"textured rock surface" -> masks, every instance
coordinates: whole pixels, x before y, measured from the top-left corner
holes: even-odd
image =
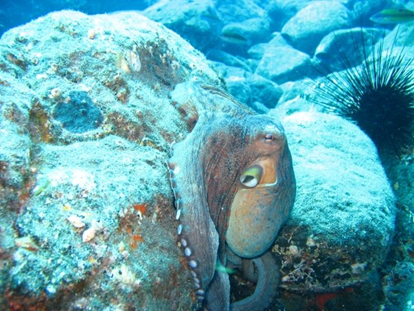
[[[309,74],[312,70],[310,58],[307,54],[293,48],[282,39],[280,35],[276,35],[267,45],[263,56],[260,61],[256,70],[256,74],[260,75],[277,83],[283,83],[287,81],[297,80],[306,73]]]
[[[265,9],[261,7],[262,3],[252,0],[223,0],[221,1],[215,1],[215,6],[218,11],[220,19],[224,21],[225,24],[229,23],[240,22],[253,18],[258,18],[265,17],[267,14]]]
[[[240,101],[251,107],[256,111],[260,113],[264,113],[276,106],[279,99],[283,92],[279,85],[263,77],[236,67],[226,66],[220,63],[212,63],[213,67],[222,75],[226,82],[228,92]]]
[[[349,24],[349,10],[339,2],[335,1],[316,1],[309,4],[309,5],[302,9],[283,26],[281,33],[293,46],[299,50],[312,55],[318,41],[319,41],[327,34],[332,31],[345,27]]]
[[[384,279],[384,292],[387,302],[387,306],[393,306],[388,309],[394,311],[400,310],[408,311],[413,309],[414,305],[414,263],[410,262],[399,262],[393,269]]]
[[[412,58],[414,57],[414,26],[410,23],[406,24],[402,24],[398,26],[400,27],[394,29],[387,37],[385,40],[385,45],[389,47],[393,44],[394,37],[396,37],[396,45],[398,46],[402,46],[406,47],[406,51],[407,55],[408,56]],[[414,4],[413,4],[411,9],[413,10],[414,8]]]
[[[358,25],[365,26],[370,25],[369,18],[373,15],[386,8],[398,6],[398,1],[394,0],[369,1],[361,0],[352,1],[349,6],[353,9],[352,15],[355,21],[359,22]],[[405,4],[409,6],[409,1]],[[346,1],[343,2],[346,3]]]
[[[280,31],[285,23],[291,18],[300,10],[308,5],[313,0],[292,0],[288,1],[282,0],[271,0],[267,8],[269,17],[273,20],[274,26],[277,31]]]
[[[331,291],[363,281],[384,262],[394,234],[395,209],[394,198],[383,169],[380,163],[374,146],[365,134],[354,125],[338,117],[319,113],[299,112],[282,118],[291,148],[297,182],[297,196],[291,217],[279,236],[273,250],[281,259],[282,287],[290,290],[305,291]]]
[[[101,14],[115,11],[126,10],[141,10],[151,5],[151,1],[144,1],[132,2],[128,0],[117,0],[95,1],[80,0],[76,1],[46,0],[40,1],[22,0],[18,2],[11,0],[3,0],[1,3],[0,18],[0,35],[10,28],[27,23],[34,19],[53,11],[66,10],[78,10],[88,14]]]
[[[221,66],[222,64],[226,66],[239,68],[243,70],[251,73],[252,69],[246,59],[245,59],[241,57],[232,55],[226,52],[219,50],[211,50],[208,52],[208,56],[209,60],[219,63],[217,65]],[[225,71],[222,74],[226,75]]]
[[[362,63],[364,52],[367,56],[371,53],[371,49],[375,44],[379,40],[385,36],[386,31],[384,30],[365,28],[354,28],[348,29],[334,31],[325,36],[320,42],[315,51],[314,58],[315,62],[320,62],[323,64],[323,68],[329,68],[330,71],[337,71],[344,70],[350,64],[356,66]],[[343,58],[337,56],[342,54],[341,53],[346,55],[348,63],[345,62]],[[347,51],[353,51],[353,53],[347,53]]]
[[[35,309],[134,308],[189,309],[192,305],[190,276],[185,264],[180,261],[181,253],[176,244],[176,226],[173,215],[172,198],[165,163],[171,143],[186,132],[186,124],[167,96],[176,84],[195,78],[211,83],[218,83],[216,75],[206,64],[204,57],[174,33],[136,13],[90,16],[75,12],[66,11],[52,14],[4,34],[0,43],[0,109],[1,127],[0,174],[1,232],[0,249],[2,268],[0,273],[1,309]]]
[[[181,35],[194,46],[203,51],[207,47],[217,42],[221,26],[221,22],[218,17],[212,1],[210,0],[194,1],[184,0],[174,1],[162,0],[143,11],[143,14],[155,21],[160,22]]]

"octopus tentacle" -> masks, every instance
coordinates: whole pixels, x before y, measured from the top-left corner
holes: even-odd
[[[228,274],[222,271],[216,271],[214,276],[209,287],[207,294],[206,304],[207,304],[209,310],[230,310],[230,283]]]
[[[218,239],[218,235],[215,229],[208,212],[208,208],[199,207],[204,204],[195,193],[199,191],[197,182],[191,173],[191,165],[187,166],[176,165],[173,157],[168,163],[170,171],[171,183],[175,197],[176,215],[176,219],[179,223],[177,230],[179,241],[182,247],[190,268],[198,301],[202,303],[205,297],[205,292],[211,281],[214,275],[215,263],[217,259]],[[191,187],[183,187],[188,181]]]
[[[280,277],[277,264],[271,252],[269,251],[259,257],[251,260],[257,268],[257,282],[254,294],[242,300],[232,303],[230,307],[231,311],[257,311],[264,310],[269,307],[271,303],[277,295]]]
[[[209,194],[214,193],[211,188],[229,189],[229,187],[224,187],[220,180],[230,181],[223,168],[221,177],[213,176],[217,169],[221,167],[219,156],[210,161],[205,159],[205,146],[210,145],[211,150],[218,150],[212,145],[222,146],[221,142],[222,130],[228,130],[228,126],[233,126],[233,121],[229,118],[221,118],[202,125],[203,119],[199,120],[192,133],[181,142],[175,144],[172,150],[172,155],[168,163],[170,174],[171,186],[174,192],[176,209],[176,218],[180,223],[177,229],[180,243],[191,268],[198,299],[203,302],[207,290],[214,299],[209,299],[208,305],[213,304],[223,310],[228,310],[229,305],[230,287],[227,275],[215,273],[215,267],[220,253],[219,244],[224,245],[224,233],[220,235],[218,218],[214,218],[215,214],[212,209],[216,206],[209,203]],[[225,218],[227,213],[226,209],[220,208],[218,214]],[[227,193],[235,192],[234,186],[232,190],[228,190],[226,194],[220,194],[225,201]],[[199,172],[209,172],[214,174],[207,177]],[[192,157],[184,156],[189,153]],[[224,158],[229,157],[225,154]]]

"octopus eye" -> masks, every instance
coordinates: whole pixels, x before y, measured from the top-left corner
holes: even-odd
[[[252,188],[256,187],[258,183],[259,183],[263,173],[263,169],[258,165],[253,165],[247,169],[242,173],[240,177],[240,181],[243,185],[247,187]]]
[[[265,142],[271,142],[273,139],[273,135],[269,133],[264,136]]]

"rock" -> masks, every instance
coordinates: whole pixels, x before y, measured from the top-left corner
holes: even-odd
[[[68,94],[68,99],[64,102],[62,101],[57,103],[53,109],[52,116],[54,120],[58,121],[65,130],[74,133],[84,133],[99,128],[103,121],[103,116],[100,110],[95,105],[85,91],[70,91]]]
[[[397,214],[396,229],[397,233],[394,238],[394,242],[388,256],[390,262],[394,264],[387,267],[387,272],[384,278],[384,292],[386,300],[385,306],[390,310],[409,310],[413,308],[414,300],[414,265],[412,259],[414,256],[414,195],[413,188],[414,164],[413,166],[414,158],[411,149],[407,149],[406,153],[398,157],[390,155],[382,155],[383,163],[397,200]]]
[[[214,49],[209,51],[206,55],[207,56],[209,60],[222,63],[226,65],[227,66],[234,67],[238,67],[248,72],[252,71],[247,62],[243,57],[239,56],[234,56],[230,54],[220,50],[219,50]]]
[[[277,36],[269,42],[263,56],[260,61],[255,73],[275,82],[279,84],[289,81],[296,80],[302,78],[304,74],[308,74],[312,72],[311,61],[309,55],[293,48],[289,44],[280,44],[280,36]]]
[[[335,1],[316,1],[309,4],[309,5],[302,9],[284,25],[281,32],[283,37],[297,49],[312,56],[316,47],[324,36],[333,31],[339,29],[349,27],[349,12],[347,8],[339,2]]]
[[[264,55],[268,47],[273,45],[274,46],[289,46],[289,45],[286,41],[281,35],[280,33],[276,32],[272,34],[272,38],[269,42],[263,43],[259,43],[254,45],[249,48],[248,53],[253,59],[260,60]]]
[[[356,0],[358,1],[353,1],[352,6],[352,19],[357,25],[366,27],[372,26],[373,22],[370,21],[370,17],[384,9],[394,7],[397,5],[394,0],[384,0],[369,2],[362,0]]]
[[[371,50],[375,45],[377,41],[384,37],[386,31],[373,28],[353,28],[351,29],[338,30],[330,33],[323,38],[315,50],[314,63],[323,64],[322,71],[330,70],[324,74],[330,72],[343,70],[349,67],[349,65],[356,66],[364,61],[364,54],[367,56],[371,54]],[[352,53],[348,53],[347,51],[353,51]]]
[[[137,13],[127,12],[109,15],[88,16],[78,12],[65,11],[50,14],[21,27],[7,31],[0,40],[0,141],[0,172],[1,236],[0,309],[52,309],[77,310],[89,308],[94,310],[143,308],[148,309],[189,309],[193,308],[191,274],[181,259],[182,254],[176,243],[176,223],[174,219],[173,196],[169,184],[165,162],[169,155],[170,143],[181,139],[187,131],[187,122],[167,97],[176,85],[194,79],[210,85],[222,85],[216,74],[207,64],[206,58],[173,32]]]
[[[414,26],[411,22],[406,24],[402,24],[397,27],[388,34],[384,39],[384,47],[390,48],[393,46],[400,46],[405,47],[405,55],[410,58],[414,58]],[[414,10],[414,7],[411,9]]]
[[[269,110],[269,108],[265,106],[265,105],[260,102],[254,101],[256,102],[252,102],[250,106],[251,106],[252,109],[258,113],[262,114],[266,114]]]
[[[225,79],[228,91],[231,94],[241,102],[252,108],[259,113],[263,113],[267,112],[269,108],[274,108],[276,105],[283,92],[281,88],[276,83],[257,75],[236,67],[226,66],[221,63],[217,63],[212,64],[223,77]]]
[[[281,261],[282,287],[290,291],[309,292],[330,292],[362,282],[384,262],[393,237],[396,211],[393,194],[372,142],[357,126],[336,116],[310,112],[298,112],[282,118],[291,149],[297,183],[297,196],[291,217],[280,233],[273,250]]]
[[[283,93],[282,88],[275,83],[269,80],[257,75],[250,75],[247,81],[249,85],[252,90],[252,95],[253,101],[261,103],[266,107],[270,109],[275,107]]]
[[[391,272],[384,277],[384,292],[386,299],[386,305],[387,310],[404,310],[408,311],[413,309],[414,303],[414,262],[398,262]]]
[[[253,59],[258,60],[260,60],[263,56],[267,47],[267,44],[265,43],[259,43],[250,47],[248,51],[248,55]]]
[[[278,105],[271,112],[272,115],[290,115],[298,112],[309,111],[318,111],[322,110],[322,108],[313,104],[300,96],[299,94],[293,97],[296,91],[298,91],[293,85],[291,91],[287,88],[286,84],[280,86],[284,91],[283,95],[279,100]]]
[[[4,211],[16,212],[21,204],[20,200],[23,200],[18,191],[25,188],[27,180],[26,176],[30,173],[30,155],[31,141],[27,134],[27,123],[29,118],[28,107],[30,107],[32,98],[35,93],[22,81],[13,75],[4,71],[9,70],[16,70],[20,72],[20,69],[11,62],[0,73],[0,126],[1,131],[0,140],[0,206],[8,206]],[[6,55],[12,55],[12,50],[4,51],[1,62],[8,57]]]
[[[84,0],[74,1],[47,0],[43,1],[30,1],[24,0],[18,3],[11,1],[4,1],[0,13],[0,36],[9,29],[26,23],[41,16],[53,11],[68,10],[78,10],[90,14],[101,14],[123,10],[142,10],[149,6],[152,1],[136,1],[132,2],[129,0],[109,0],[97,2]]]
[[[34,93],[24,82],[17,78],[12,74],[5,72],[5,70],[13,68],[14,66],[11,62],[0,71],[0,174],[0,260],[2,268],[0,271],[0,309],[6,309],[5,297],[5,293],[9,286],[10,272],[12,265],[12,251],[15,247],[16,239],[14,223],[22,205],[24,204],[28,197],[27,192],[25,189],[28,181],[27,176],[31,174],[31,163],[30,150],[32,145],[30,139],[27,134],[27,123],[29,118],[28,107],[30,107],[32,98]],[[4,64],[4,60],[8,56],[3,47],[0,59],[0,63]]]
[[[231,76],[225,79],[227,87],[227,91],[241,102],[246,104],[250,106],[252,102],[252,90],[248,82],[247,83],[247,79],[236,76]]]
[[[249,69],[250,67],[253,73],[257,68],[259,63],[259,60],[254,59],[250,58],[249,58],[245,60],[247,61],[246,62],[249,67]]]
[[[399,233],[398,240],[402,241],[396,245],[402,245],[406,244],[403,252],[408,259],[414,256],[414,226],[411,225],[414,220],[414,193],[412,190],[414,185],[412,176],[414,176],[414,156],[409,150],[399,158],[391,155],[384,155],[382,159],[389,179],[399,204],[400,208],[397,226]],[[398,254],[402,250],[396,250]]]
[[[294,81],[287,82],[280,85],[283,92],[282,96],[279,100],[279,105],[289,101],[292,101],[297,99],[301,99],[298,107],[303,106],[302,103],[305,103],[304,107],[308,107],[310,104],[314,104],[310,102],[306,103],[307,92],[309,92],[310,86],[314,86],[315,82],[310,79],[305,79],[292,82]],[[308,111],[308,109],[300,109],[296,111]],[[287,114],[292,114],[290,113],[284,113]]]
[[[213,3],[211,0],[194,1],[188,0],[183,0],[173,1],[163,0],[157,2],[153,5],[143,11],[143,14],[151,19],[161,23],[179,34],[191,44],[199,50],[204,51],[218,43],[220,31],[222,26],[222,22],[218,16]]]
[[[279,31],[282,29],[283,25],[299,11],[308,5],[313,0],[292,0],[288,1],[284,0],[271,0],[267,8],[269,18],[271,18],[273,25],[274,30]]]
[[[253,0],[224,0],[220,1],[215,1],[215,7],[221,20],[222,20],[224,25],[231,23],[235,23],[242,22],[249,19],[254,18],[263,18],[267,16],[266,11],[261,7]]]

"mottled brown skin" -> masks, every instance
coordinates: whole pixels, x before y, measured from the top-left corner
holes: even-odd
[[[251,208],[264,213],[263,219],[276,218],[269,221],[273,229],[272,244],[278,231],[288,217],[293,204],[295,193],[295,183],[290,154],[282,126],[272,118],[247,112],[236,102],[217,90],[190,84],[188,92],[195,98],[194,104],[198,112],[199,118],[191,133],[181,142],[174,145],[172,157],[169,162],[172,186],[176,200],[179,239],[189,263],[195,286],[198,300],[212,310],[259,310],[268,306],[276,293],[278,280],[277,269],[270,253],[266,254],[270,245],[266,245],[250,254],[249,249],[239,249],[245,258],[252,258],[259,271],[259,279],[257,289],[254,296],[230,306],[230,286],[227,273],[216,271],[216,263],[226,265],[229,248],[226,242],[230,217],[236,217],[230,211],[236,195],[242,190],[247,194],[241,202],[247,211]],[[263,175],[259,183],[268,198],[263,200],[256,194],[248,195],[249,188],[240,182],[240,175],[250,166],[263,159],[270,164],[266,174],[271,176],[272,182]],[[256,232],[247,232],[247,236],[261,244],[261,235]],[[214,114],[207,113],[206,105],[215,105]],[[240,231],[236,226],[231,233],[236,238]],[[238,244],[234,244],[232,251],[238,253]],[[248,213],[244,213],[245,221],[250,221]]]

